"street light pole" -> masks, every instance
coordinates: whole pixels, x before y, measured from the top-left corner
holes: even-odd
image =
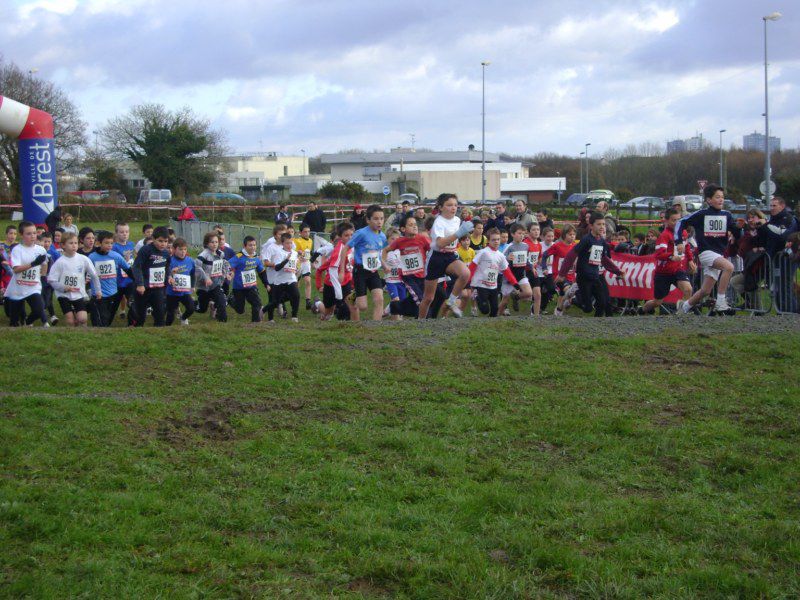
[[[719,150],[719,184],[721,187],[725,187],[723,177],[724,172],[723,169],[723,154],[722,135],[727,129],[722,129],[718,131],[720,135]]]
[[[491,63],[488,61],[481,62],[482,70],[482,142],[481,146],[482,160],[482,166],[481,170],[482,176],[482,205],[484,205],[486,200],[486,187],[485,164],[485,68]]]
[[[586,167],[585,171],[586,175],[586,193],[588,194],[590,190],[589,181],[589,159],[588,148],[592,143],[585,143],[585,151]]]
[[[583,163],[584,161],[583,157],[585,154],[585,152],[581,152],[579,161],[580,167],[580,193],[584,192],[583,184],[584,185],[583,167]]]
[[[762,17],[764,24],[764,75],[765,109],[764,113],[765,121],[765,172],[764,177],[765,193],[765,197],[767,201],[771,200],[772,194],[770,188],[771,174],[770,159],[769,128],[768,91],[767,33],[767,21],[777,21],[782,15],[778,12],[774,12],[769,15]]]
[[[303,156],[302,176],[301,180],[303,184],[307,168],[306,157],[306,151],[305,149],[301,149]]]

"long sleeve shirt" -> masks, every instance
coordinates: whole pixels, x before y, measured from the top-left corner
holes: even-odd
[[[165,287],[167,280],[167,273],[169,269],[171,256],[167,250],[159,251],[152,243],[143,246],[136,256],[132,268],[133,274],[133,278],[137,287],[142,286],[148,289],[156,289]]]
[[[622,272],[611,259],[611,247],[604,238],[597,238],[588,232],[569,252],[562,262],[559,271],[559,276],[566,277],[573,265],[577,262],[576,271],[579,277],[584,277],[588,279],[596,279],[600,277],[600,265],[617,275],[622,275]]]
[[[731,213],[725,210],[707,207],[679,220],[675,227],[674,234],[674,239],[682,239],[681,233],[686,227],[691,226],[695,228],[695,238],[699,254],[706,251],[711,251],[724,256],[728,243],[728,235],[729,231],[737,241],[741,232],[737,226]]]

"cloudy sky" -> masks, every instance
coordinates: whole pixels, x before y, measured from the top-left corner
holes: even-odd
[[[417,146],[437,149],[481,147],[481,61],[492,61],[486,69],[487,150],[526,154],[543,151],[576,154],[590,141],[593,155],[627,144],[689,137],[699,132],[716,143],[719,129],[727,129],[725,144],[742,144],[741,135],[763,128],[763,15],[780,10],[784,18],[769,23],[771,128],[786,148],[800,147],[800,3],[796,0],[506,0],[501,2],[432,0],[306,0],[220,1],[192,0],[0,0],[0,54],[64,88],[80,107],[91,131],[141,101],[157,102],[176,108],[187,105],[227,133],[229,145],[237,151],[274,150],[287,154],[333,152],[345,148],[381,149],[410,144],[410,134],[415,134]]]

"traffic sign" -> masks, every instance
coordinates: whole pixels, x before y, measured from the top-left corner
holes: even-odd
[[[776,190],[776,185],[774,181],[770,180],[769,183],[769,191],[767,191],[767,186],[766,181],[762,181],[759,186],[759,190],[762,195],[770,195],[770,196],[774,194]]]
[[[702,192],[706,186],[708,182],[707,180],[697,180],[697,183],[700,190]]]
[[[391,192],[391,190],[389,186],[384,186],[382,191],[384,196],[389,196]]]

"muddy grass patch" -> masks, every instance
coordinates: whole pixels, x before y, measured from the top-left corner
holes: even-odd
[[[238,422],[243,418],[253,415],[265,415],[262,430],[286,429],[299,427],[302,423],[310,421],[327,422],[334,421],[347,422],[347,416],[344,412],[324,409],[313,403],[303,400],[290,400],[266,399],[259,402],[244,402],[231,398],[222,398],[207,402],[199,407],[189,409],[183,416],[168,416],[158,422],[155,431],[156,438],[174,445],[185,445],[198,437],[213,441],[228,441],[249,436]]]

